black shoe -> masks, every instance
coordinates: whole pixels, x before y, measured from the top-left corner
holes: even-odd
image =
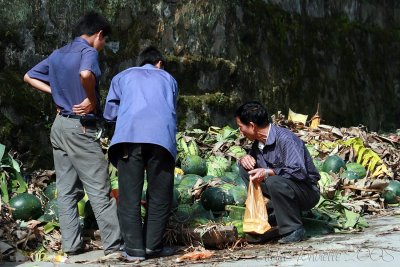
[[[282,239],[278,240],[278,243],[285,244],[293,243],[298,242],[299,242],[305,239],[305,229],[302,227],[298,229],[281,238]]]
[[[64,252],[68,255],[66,256],[72,256],[81,254],[85,252],[84,249],[78,249],[78,250],[68,252]]]
[[[279,231],[278,227],[273,227],[265,233],[260,235],[261,234],[247,234],[246,233],[245,238],[248,243],[264,243],[275,238],[279,236]]]
[[[151,259],[151,258],[166,257],[174,255],[176,251],[174,248],[170,247],[163,247],[162,249],[152,250],[146,248],[146,258]]]

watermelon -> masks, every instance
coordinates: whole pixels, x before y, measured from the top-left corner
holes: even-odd
[[[348,170],[345,170],[342,174],[341,172],[340,178],[342,178],[350,180],[355,180],[359,179],[359,175],[356,172]]]
[[[187,204],[180,204],[174,212],[172,216],[174,220],[178,222],[183,223],[189,222],[192,216],[192,209],[191,205]]]
[[[181,174],[175,174],[174,177],[174,185],[179,185],[180,181],[181,182],[183,175]]]
[[[351,162],[346,164],[346,169],[349,171],[355,172],[356,173],[358,178],[356,179],[361,179],[365,177],[367,172],[365,167],[362,165],[358,163]]]
[[[88,196],[86,193],[83,198],[79,201],[78,202],[77,204],[79,216],[84,217],[85,217],[85,207],[86,203],[88,200]]]
[[[225,172],[230,171],[231,167],[231,162],[227,159],[221,156],[210,156],[207,160],[206,162],[207,166],[207,175],[211,175],[217,177],[218,177],[222,176]]]
[[[42,206],[40,200],[34,195],[27,193],[22,193],[15,196],[10,199],[9,204],[14,210],[12,212],[12,216],[16,219],[27,221],[32,219],[36,219],[40,217],[42,214]]]
[[[235,181],[239,176],[239,174],[232,172],[225,172],[222,176],[221,178],[225,181],[229,182],[234,183]]]
[[[148,186],[147,181],[147,179],[145,179],[143,185],[142,191],[141,200],[146,201],[147,201],[147,196],[146,198],[147,190],[147,184]]]
[[[44,191],[44,195],[46,196],[48,200],[52,200],[52,199],[56,198],[57,195],[56,184],[55,182],[48,184]]]
[[[211,175],[207,175],[203,177],[202,176],[202,180],[206,183],[207,183],[214,178],[216,177]]]
[[[179,204],[180,200],[180,194],[177,188],[174,187],[173,190],[172,206],[172,209],[176,209]]]
[[[246,185],[242,178],[240,176],[235,179],[235,183],[236,185],[246,189]]]
[[[233,197],[235,204],[236,205],[240,206],[244,206],[247,198],[247,191],[245,187],[238,186],[232,187],[234,188],[229,189],[228,193]]]
[[[195,174],[201,176],[203,176],[207,174],[207,166],[206,161],[199,156],[195,155],[188,155],[183,159],[181,163],[181,167],[184,173],[187,174]]]
[[[239,174],[240,171],[239,166],[237,162],[233,162],[231,165],[231,170],[230,170],[231,172]]]
[[[209,211],[204,208],[200,201],[196,201],[191,207],[192,210],[191,225],[194,226],[204,225],[208,223],[209,221],[214,219],[212,212]]]
[[[400,203],[400,182],[396,180],[391,180],[388,185],[385,189],[383,193],[383,197],[386,203],[391,204],[395,204]]]
[[[228,193],[223,188],[215,187],[209,187],[204,190],[201,196],[201,202],[205,209],[208,210],[212,210],[213,212],[224,211],[225,209],[225,205],[231,205],[235,203],[235,201],[232,196]]]
[[[187,174],[183,176],[181,181],[179,185],[175,187],[177,190],[179,194],[178,199],[179,199],[179,203],[184,204],[191,204],[193,201],[192,192],[191,192],[193,187],[196,183],[198,179],[202,179],[202,177],[198,175],[194,174]]]
[[[198,179],[202,179],[202,177],[198,175],[194,174],[185,174],[182,178],[182,179],[179,185],[178,184],[178,188],[181,187],[185,187],[192,188],[196,183]]]
[[[46,221],[57,221],[59,220],[59,216],[58,205],[57,199],[51,199],[46,205],[44,210],[43,219]]]
[[[336,155],[332,155],[327,157],[324,162],[322,168],[323,171],[328,173],[331,171],[335,173],[338,173],[342,167],[343,168],[346,169],[346,165],[343,159]]]

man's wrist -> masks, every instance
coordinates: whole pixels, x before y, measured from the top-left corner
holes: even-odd
[[[269,174],[269,169],[267,168],[265,168],[266,173],[265,174],[264,181],[268,178]]]

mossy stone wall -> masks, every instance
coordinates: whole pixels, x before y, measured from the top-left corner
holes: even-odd
[[[51,149],[48,139],[49,129],[56,112],[50,97],[42,94],[23,84],[22,77],[26,71],[57,48],[73,39],[72,26],[85,11],[94,9],[105,15],[113,23],[113,34],[107,46],[100,54],[102,72],[101,87],[104,98],[113,75],[135,64],[136,56],[143,47],[152,44],[158,46],[165,54],[168,60],[167,68],[177,79],[180,91],[178,106],[179,124],[180,129],[216,125],[235,124],[232,115],[236,107],[246,100],[257,99],[266,104],[272,114],[279,110],[286,114],[289,108],[297,112],[313,116],[319,103],[323,123],[339,126],[365,125],[371,130],[388,130],[400,127],[399,47],[400,43],[400,5],[399,1],[345,0],[324,1],[320,0],[217,0],[213,1],[191,0],[92,0],[50,1],[10,0],[0,2],[0,142],[20,153],[20,159],[31,167],[51,167]]]

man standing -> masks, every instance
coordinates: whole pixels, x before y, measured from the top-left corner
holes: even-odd
[[[77,205],[84,188],[88,196],[98,223],[105,255],[119,250],[120,244],[120,231],[115,200],[109,197],[110,190],[107,163],[97,137],[98,130],[96,125],[97,115],[101,115],[99,108],[99,95],[98,82],[101,74],[98,59],[98,53],[104,46],[106,42],[106,37],[111,31],[111,26],[105,18],[95,12],[91,12],[79,19],[76,28],[76,37],[72,42],[57,50],[30,70],[24,77],[24,81],[44,92],[51,94],[59,111],[53,124],[50,137],[52,145],[56,175],[56,183],[60,225],[62,236],[63,251],[70,255],[81,253],[83,249],[83,245]]]
[[[241,175],[247,186],[250,179],[255,183],[260,183],[263,194],[270,199],[269,206],[273,212],[280,233],[283,237],[277,242],[282,243],[288,243],[299,242],[305,238],[305,232],[301,218],[301,211],[310,209],[318,203],[320,195],[317,182],[320,178],[319,174],[314,165],[311,157],[303,142],[294,134],[289,130],[269,123],[269,119],[267,111],[259,102],[247,102],[238,108],[235,114],[236,121],[242,134],[250,140],[254,141],[250,153],[239,160]]]
[[[169,73],[163,70],[165,61],[161,53],[154,47],[150,46],[142,51],[138,59],[138,67],[133,67],[121,72],[113,78],[107,98],[104,114],[104,118],[110,121],[116,121],[115,132],[109,148],[109,159],[118,169],[119,194],[118,203],[118,212],[121,230],[125,245],[125,253],[123,254],[128,261],[141,261],[148,257],[165,254],[162,241],[171,208],[173,189],[173,182],[176,153],[176,106],[178,90],[176,81]],[[142,226],[140,203],[145,171],[147,178],[147,212]]]

